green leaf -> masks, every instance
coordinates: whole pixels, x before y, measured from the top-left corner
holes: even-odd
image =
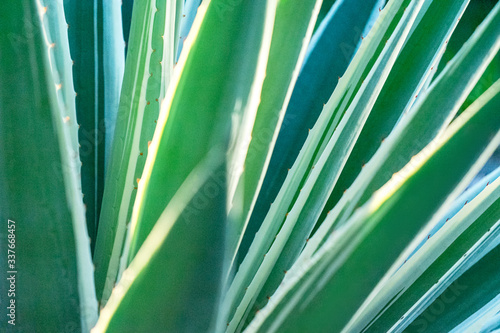
[[[418,13],[421,3],[417,3],[414,11],[407,10],[410,14],[403,17],[386,48],[373,67],[358,94],[354,99],[320,158],[301,189],[297,200],[288,214],[283,225],[274,242],[266,254],[252,281],[249,285],[229,325],[228,330],[232,331],[251,310],[252,304],[256,303],[257,308],[261,307],[278,286],[286,272],[298,255],[322,208],[338,177],[348,155],[352,148],[371,109],[410,30],[412,24]]]
[[[175,1],[156,1],[150,0],[135,4],[125,76],[111,157],[103,200],[98,233],[94,256],[96,289],[101,304],[105,304],[117,279],[119,264],[126,233],[126,227],[130,220],[137,191],[138,181],[141,177],[148,153],[148,146],[153,136],[159,114],[160,106],[171,78],[174,64],[174,48],[175,30],[174,19],[177,10]]]
[[[286,178],[288,168],[292,167],[308,135],[308,129],[313,128],[324,106],[328,101],[339,81],[339,77],[343,75],[358,45],[362,40],[362,33],[373,11],[379,16],[378,0],[358,0],[350,1],[342,0],[335,3],[322,25],[315,33],[308,47],[305,59],[296,82],[285,113],[263,183],[261,192],[255,205],[248,228],[248,234],[245,238],[241,255],[246,254],[251,241],[264,219]],[[336,111],[341,115],[345,109]]]
[[[362,331],[374,332],[387,331],[421,297],[497,222],[500,217],[500,181],[496,181],[484,189],[473,201],[469,203],[428,241],[400,268],[380,290],[359,316],[348,329]]]
[[[91,256],[79,181],[75,166],[79,163],[77,155],[71,152],[71,126],[63,121],[64,108],[56,92],[56,84],[48,57],[52,42],[48,39],[50,35],[41,22],[44,11],[39,1],[22,0],[14,5],[10,2],[2,2],[0,7],[0,157],[2,164],[0,168],[0,219],[2,223],[0,234],[2,253],[0,264],[2,268],[0,288],[3,306],[15,300],[15,318],[4,316],[0,324],[0,331],[9,332],[20,327],[25,331],[63,332],[68,330],[87,331],[94,325],[97,318],[97,304],[93,285]],[[14,275],[15,294],[7,298],[13,280],[6,280]],[[15,319],[16,326],[9,325],[7,320]]]
[[[222,277],[224,246],[224,232],[227,216],[225,203],[227,199],[226,180],[225,151],[214,150],[191,172],[169,203],[133,261],[124,273],[105,308],[101,312],[100,320],[92,332],[213,332]],[[207,203],[205,195],[215,186],[221,186],[218,192]],[[206,202],[203,207],[198,206],[200,202]]]
[[[491,24],[491,19],[484,23],[464,46],[460,52],[406,115],[404,115],[390,136],[384,142],[371,160],[366,165],[356,180],[332,211],[308,243],[302,254],[304,258],[309,258],[330,232],[339,227],[349,218],[354,210],[363,204],[386,182],[429,142],[441,134],[443,130],[454,117],[460,106],[500,47],[500,42],[496,39],[497,27]],[[436,108],[444,111],[436,114]],[[445,95],[451,98],[441,98]]]
[[[102,17],[98,13],[102,0],[85,3],[74,0],[66,0],[64,5],[68,26],[69,41],[71,57],[73,61],[74,88],[76,93],[76,110],[79,127],[78,137],[80,146],[82,189],[84,196],[83,200],[86,208],[86,215],[87,225],[93,248],[96,236],[98,220],[104,185],[104,177],[105,159],[104,152],[105,142],[104,101],[102,37]]]
[[[333,209],[344,193],[352,184],[365,165],[373,156],[384,140],[390,133],[402,115],[413,103],[427,77],[436,72],[438,58],[440,53],[444,51],[447,41],[468,4],[468,0],[456,1],[445,0],[443,1],[427,1],[419,16],[406,43],[397,59],[385,84],[370,114],[355,146],[332,193],[329,198],[316,227],[325,219],[329,211]]]
[[[424,329],[437,332],[443,332],[450,331],[476,311],[486,304],[500,293],[500,281],[498,277],[500,273],[500,267],[497,263],[500,258],[500,247],[498,244],[494,249],[478,261],[475,265],[471,267],[452,284],[431,304],[427,308],[413,323],[405,329],[405,332],[420,332]],[[436,311],[440,312],[438,316],[435,315]]]
[[[62,2],[54,0],[46,0],[41,3],[45,7],[42,22],[46,34],[51,43],[49,55],[49,61],[51,65],[52,73],[56,87],[57,94],[60,101],[62,114],[66,121],[70,127],[71,147],[77,154],[79,153],[78,132],[78,128],[75,105],[75,94],[73,82],[72,65],[70,54],[67,25],[64,14],[64,10]],[[77,173],[80,173],[80,165],[77,165]]]
[[[186,0],[183,7],[183,13],[181,18],[179,31],[180,33],[179,39],[179,43],[177,49],[177,54],[176,59],[178,59],[182,50],[183,44],[185,40],[188,36],[193,23],[197,13],[198,9],[201,3],[201,0]]]
[[[206,155],[211,149],[221,149],[229,153],[229,168],[241,161],[237,161],[239,151],[235,149],[241,142],[236,134],[243,133],[241,121],[249,119],[249,115],[255,115],[262,86],[269,49],[271,32],[276,5],[275,1],[253,3],[241,2],[230,4],[223,0],[213,0],[205,4],[207,12],[204,17],[200,17],[197,30],[191,30],[192,40],[189,51],[182,53],[175,76],[163,107],[141,181],[132,217],[130,240],[125,246],[130,246],[130,252],[125,253],[129,261],[133,258],[177,189],[191,171]],[[250,32],[245,26],[253,26]],[[189,38],[184,46],[188,47]],[[231,186],[231,178],[227,185]]]
[[[104,139],[105,173],[110,159],[113,135],[115,130],[116,120],[119,108],[120,94],[124,74],[125,62],[125,55],[121,11],[121,0],[113,0],[109,1],[103,1],[102,6],[102,20],[103,60],[102,64],[104,92],[104,114],[105,116],[104,123],[106,134]]]
[[[263,180],[276,139],[280,127],[295,83],[301,66],[320,4],[320,0],[293,0],[278,2],[269,56],[260,101],[251,135],[251,139],[244,162],[244,171],[239,179],[233,200],[234,205],[230,213],[234,220],[233,227],[235,235],[229,238],[228,251],[230,258],[234,257],[243,233],[246,227],[262,184]]]
[[[416,235],[432,217],[443,211],[447,205],[466,185],[479,170],[500,143],[500,120],[497,116],[499,94],[486,97],[455,121],[439,140],[435,140],[398,173],[352,216],[349,222],[332,234],[326,242],[308,262],[303,262],[301,267],[296,268],[300,273],[291,278],[273,297],[267,308],[261,311],[250,331],[260,331],[271,332],[277,329],[300,332],[307,331],[341,330],[384,276]],[[487,26],[498,30],[497,18],[493,12]],[[434,191],[427,191],[431,186]]]

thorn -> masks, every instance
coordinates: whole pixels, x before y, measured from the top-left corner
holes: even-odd
[[[140,182],[140,178],[138,178],[136,180],[138,184]]]
[[[156,98],[155,101],[158,102],[158,98]]]
[[[288,216],[289,213],[288,212],[284,215],[287,216]]]
[[[270,300],[270,296],[266,296],[267,299]]]
[[[363,169],[365,167],[365,163],[363,163],[362,166]]]
[[[143,153],[141,151],[140,156],[143,156]]]
[[[489,181],[486,185],[487,187],[489,185]]]
[[[62,88],[62,84],[60,83],[56,85],[56,90],[60,90]]]
[[[448,217],[445,222],[446,222],[450,219]]]
[[[66,116],[63,121],[65,122],[63,123],[66,123],[70,121],[70,117],[68,116]]]
[[[285,273],[283,274],[287,274],[287,270],[282,271]]]
[[[330,214],[331,210],[330,209],[327,213],[327,215]]]
[[[306,240],[306,244],[309,240],[309,239],[308,237]]]
[[[362,41],[364,38],[362,35],[361,37]]]
[[[150,102],[148,100],[147,105],[150,105]]]
[[[468,202],[468,200],[467,200],[464,205],[465,206]]]
[[[427,237],[427,239],[430,239],[430,233]]]
[[[135,187],[133,188],[136,190],[139,188]]]
[[[431,70],[433,70],[433,66],[432,65]]]
[[[55,43],[51,43],[49,46],[49,48],[54,48],[55,47]]]
[[[419,97],[418,96],[418,95],[419,94],[415,95],[415,98]]]
[[[149,147],[150,146],[152,141],[148,141],[148,149]]]
[[[153,53],[156,52],[156,49],[153,49],[152,51]]]
[[[385,140],[385,138],[382,138],[381,140],[382,144]]]
[[[381,8],[380,7],[378,8],[379,12],[381,12]]]
[[[347,189],[344,189],[343,193],[345,194]]]

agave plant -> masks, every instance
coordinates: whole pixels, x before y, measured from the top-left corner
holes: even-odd
[[[500,144],[500,4],[495,1],[446,0],[169,0],[105,1],[20,0],[0,3],[0,219],[2,332],[490,332],[500,329],[500,163],[496,151]]]

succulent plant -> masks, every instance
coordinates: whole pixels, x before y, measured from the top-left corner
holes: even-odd
[[[500,132],[500,5],[497,1],[441,0],[163,0],[105,1],[19,0],[0,3],[0,202],[1,332],[492,332],[500,329],[500,164],[498,158]]]

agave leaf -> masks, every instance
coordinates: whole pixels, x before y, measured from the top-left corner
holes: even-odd
[[[379,19],[380,24],[376,24],[373,35],[369,35],[365,40],[344,77],[340,82],[332,97],[322,113],[315,127],[311,132],[294,166],[291,170],[275,202],[271,207],[248,252],[238,270],[224,301],[232,310],[231,313],[235,311],[235,307],[243,297],[248,286],[259,267],[266,253],[273,242],[290,207],[295,199],[302,183],[311,169],[311,161],[314,159],[317,147],[322,140],[330,137],[324,132],[329,132],[331,127],[336,127],[339,121],[338,112],[341,108],[345,108],[349,98],[356,92],[359,87],[358,83],[365,72],[369,71],[373,64],[369,60],[378,54],[385,45],[385,37],[389,37],[403,13],[403,6],[405,2],[401,0],[391,3],[381,15]]]
[[[455,56],[462,46],[473,33],[484,19],[488,13],[492,10],[497,1],[471,1],[471,2],[457,26],[456,30],[450,39],[442,59],[437,68],[438,70],[438,74],[445,68],[447,63]],[[460,108],[458,115],[462,112],[473,102],[497,80],[500,78],[500,55],[497,54],[496,59],[490,63],[483,75]]]
[[[87,4],[76,0],[64,1],[64,5],[68,28],[70,50],[73,66],[74,86],[76,93],[76,107],[77,119],[80,129],[78,135],[80,147],[80,155],[81,163],[83,200],[86,207],[86,217],[88,229],[92,244],[92,249],[95,240],[104,184],[104,174],[105,162],[104,149],[105,145],[104,94],[103,75],[102,68],[103,62],[102,35],[99,35],[100,28],[102,32],[102,16],[97,15],[102,1],[93,1]]]
[[[417,253],[407,260],[403,266],[390,279],[368,303],[366,309],[358,310],[361,314],[345,329],[372,332],[386,331],[438,280],[500,219],[500,180],[486,187],[480,195],[467,205],[432,237],[423,246]]]
[[[412,109],[398,124],[395,129],[365,167],[352,185],[307,244],[302,255],[304,259],[310,257],[331,231],[340,226],[350,217],[353,211],[367,201],[375,191],[391,178],[392,174],[402,168],[415,154],[440,133],[454,117],[460,106],[500,47],[500,43],[496,36],[498,27],[491,23],[497,18],[492,14],[475,33],[457,56],[440,75]],[[435,112],[436,107],[447,112]],[[456,97],[443,99],[443,95]]]
[[[333,5],[324,21],[314,35],[308,48],[306,56],[293,90],[274,148],[258,199],[253,210],[248,232],[242,252],[243,256],[247,251],[253,236],[257,232],[269,209],[270,205],[275,199],[287,175],[287,168],[291,168],[299,153],[308,135],[307,129],[312,129],[324,106],[332,94],[338,82],[338,78],[343,75],[362,37],[362,33],[374,8],[378,12],[378,0],[361,1],[357,0],[352,1],[340,0]]]
[[[500,328],[500,310],[499,303],[500,295],[498,295],[491,302],[486,305],[474,315],[470,319],[474,320],[475,323],[478,322],[479,333],[486,333],[493,332]],[[453,331],[455,333],[460,332],[460,328],[456,327]]]
[[[201,3],[201,0],[186,0],[183,7],[182,18],[181,18],[179,31],[180,33],[179,39],[176,56],[176,59],[178,59],[182,50],[184,41],[187,37],[191,28],[199,7]]]
[[[243,163],[244,171],[239,179],[233,200],[233,207],[230,213],[233,219],[233,227],[235,235],[228,240],[228,256],[235,258],[238,246],[257,198],[276,138],[301,65],[311,36],[312,30],[321,1],[315,0],[279,1],[277,9],[265,79],[247,153]]]
[[[414,6],[408,15],[404,16],[386,48],[373,67],[364,84],[343,118],[325,150],[301,190],[298,198],[288,215],[276,239],[267,253],[241,301],[229,326],[228,330],[239,324],[242,319],[249,311],[255,301],[259,309],[265,301],[276,288],[299,253],[321,210],[338,177],[348,155],[353,146],[370,111],[410,30],[412,24],[417,15],[422,2],[415,2]]]
[[[382,141],[388,136],[403,113],[416,98],[422,86],[430,75],[440,53],[444,51],[446,43],[465,9],[469,0],[461,1],[426,1],[427,8],[423,8],[413,27],[411,34],[406,42],[376,103],[345,166],[334,190],[330,196],[320,219],[322,221],[339,200],[345,190],[349,188],[363,167],[371,158],[380,146]]]
[[[450,331],[459,324],[500,294],[500,282],[498,278],[500,271],[499,265],[497,264],[500,257],[500,246],[498,245],[478,261],[443,291],[427,308],[412,324],[405,328],[405,332],[420,332],[424,329],[428,329],[434,331]],[[439,316],[434,315],[439,310]]]
[[[182,53],[175,79],[164,104],[143,174],[132,217],[130,240],[125,246],[131,246],[126,255],[129,261],[133,258],[158,219],[165,206],[190,172],[211,149],[216,148],[228,151],[231,166],[235,164],[235,148],[240,143],[236,140],[229,142],[230,138],[238,138],[235,134],[239,133],[241,121],[256,112],[268,55],[276,5],[276,1],[258,2],[241,2],[231,5],[223,0],[214,0],[202,5],[207,11],[204,17],[200,16],[198,30],[191,30],[190,37],[186,42],[192,37],[192,45],[188,52]],[[254,26],[252,30],[241,28],[245,26]]]
[[[324,0],[322,4],[318,15],[318,19],[317,20],[314,29],[314,33],[318,28],[319,26],[323,21],[329,12],[336,0]]]
[[[431,144],[382,188],[361,208],[354,214],[350,221],[334,233],[330,237],[307,264],[303,263],[301,274],[290,280],[272,298],[267,308],[261,311],[248,331],[259,331],[272,332],[278,329],[296,332],[307,331],[341,330],[409,243],[426,223],[437,214],[463,189],[500,143],[500,120],[497,116],[496,96],[480,103],[460,117],[440,138]],[[442,165],[454,165],[443,172]],[[492,26],[496,25],[494,20],[489,22]],[[426,191],[432,185],[433,191]],[[390,247],[384,245],[390,243]]]
[[[5,224],[0,236],[4,255],[0,261],[4,268],[0,290],[6,296],[10,287],[8,278],[15,274],[16,291],[14,296],[16,311],[15,324],[22,325],[22,330],[55,332],[69,330],[89,331],[97,318],[97,309],[92,276],[92,265],[83,204],[75,165],[78,156],[71,152],[71,139],[70,130],[75,128],[64,122],[63,114],[64,106],[58,96],[49,57],[52,41],[46,38],[51,35],[42,23],[45,11],[40,2],[24,0],[13,6],[8,1],[0,4],[0,106],[0,162],[0,186],[4,189],[0,194],[0,218]],[[7,331],[11,326],[4,317],[0,325],[0,330]]]
[[[479,182],[475,183],[472,187],[469,184],[469,188],[456,199],[439,221],[437,221],[428,234],[424,235],[421,240],[411,251],[406,257],[406,261],[412,257],[419,249],[451,219],[459,212],[463,209],[462,208],[476,198],[487,186],[495,181],[500,175],[500,167],[497,170],[482,178]],[[401,267],[402,265],[405,263],[401,263]]]
[[[321,155],[301,190],[297,200],[292,207],[276,240],[264,259],[271,258],[274,251],[274,244],[278,244],[279,238],[287,236],[281,235],[285,229],[294,226],[257,300],[256,305],[257,309],[261,308],[276,289],[297,258],[314,226],[328,197],[339,178],[341,172],[346,168],[345,163],[356,142],[360,141],[358,137],[367,124],[364,123],[370,115],[390,72],[394,70],[394,64],[408,33],[413,25],[413,21],[419,14],[418,4],[411,8],[415,16],[402,17],[401,26],[409,29],[397,28],[369,75],[365,80],[367,86],[362,86]]]
[[[453,329],[450,333],[460,333],[470,331],[482,333],[486,333],[493,332],[496,327],[498,320],[498,313],[500,310],[500,295],[497,295],[494,299],[470,316],[465,320]]]
[[[125,48],[125,55],[127,55],[128,51],[129,38],[131,25],[132,16],[134,0],[123,0],[122,3],[121,9],[122,15],[122,25],[123,33]]]
[[[104,173],[106,176],[106,168],[109,163],[111,156],[112,141],[119,107],[120,93],[124,74],[125,62],[125,56],[121,10],[121,0],[102,1],[102,39],[103,57],[102,64],[104,92],[104,123],[106,134],[104,140],[104,152],[105,158]]]
[[[120,258],[126,233],[126,227],[131,217],[133,205],[137,191],[138,181],[142,174],[148,152],[148,144],[152,139],[160,108],[160,103],[164,97],[166,88],[170,81],[174,60],[173,48],[175,36],[174,18],[177,10],[175,1],[146,1],[135,4],[124,85],[122,92],[113,148],[103,200],[96,246],[94,255],[96,287],[97,294],[101,303],[105,304],[117,279]]]
[[[55,83],[57,87],[57,94],[60,99],[61,109],[63,118],[66,118],[67,123],[71,127],[69,131],[71,138],[71,149],[77,154],[79,154],[78,132],[78,128],[75,105],[75,94],[73,82],[72,65],[69,48],[67,25],[64,14],[63,1],[51,0],[40,1],[45,11],[42,22],[45,26],[44,30],[52,45],[50,49],[49,58],[50,66]],[[75,166],[77,169],[77,173],[81,172],[79,163]]]
[[[220,150],[214,150],[191,172],[169,203],[133,261],[124,273],[101,315],[98,323],[92,332],[179,332],[206,332],[213,331],[215,314],[222,280],[224,233],[227,215],[225,206],[227,193],[225,186],[226,179],[225,152]],[[206,194],[214,184],[216,178],[222,188],[207,202]],[[199,202],[207,203],[200,209]]]

